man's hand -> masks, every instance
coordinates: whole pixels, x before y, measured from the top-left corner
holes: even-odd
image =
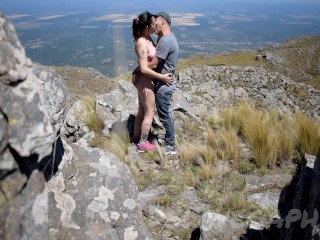
[[[173,84],[173,80],[172,73],[165,73],[167,74],[163,74],[163,78],[162,81],[166,83],[168,85],[169,85]]]

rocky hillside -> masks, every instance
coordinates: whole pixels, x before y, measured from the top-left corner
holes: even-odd
[[[128,142],[137,109],[137,92],[129,80],[130,73],[112,80],[93,69],[42,66],[28,59],[10,22],[0,13],[0,239],[93,239],[156,240],[269,239],[319,239],[320,221],[317,214],[320,210],[319,181],[320,167],[320,129],[319,119],[320,113],[320,91],[312,86],[296,82],[305,78],[318,76],[318,42],[312,37],[305,37],[289,40],[301,43],[293,50],[285,43],[256,52],[226,53],[213,57],[203,55],[181,60],[178,74],[178,87],[174,95],[173,105],[179,154],[172,156],[164,156],[160,136],[162,129],[156,117],[150,137],[158,146],[158,152],[142,154],[137,153],[134,145]],[[285,62],[295,63],[293,59],[303,55],[297,74]],[[311,141],[298,137],[311,128]],[[309,126],[299,131],[300,120],[305,120]],[[258,139],[251,138],[253,129],[258,129]],[[289,51],[277,49],[281,45]],[[306,149],[310,145],[314,146],[313,150]]]
[[[212,66],[236,66],[245,67],[249,66],[265,68],[269,72],[277,72],[286,76],[290,79],[299,82],[303,82],[312,86],[320,90],[320,36],[299,36],[273,46],[266,47],[266,48],[254,51],[250,51],[223,53],[212,56],[203,54],[184,59],[179,59],[178,70],[201,65]],[[123,75],[115,78],[109,78],[93,68],[83,68],[68,66],[59,67],[51,66],[54,69],[65,79],[69,89],[72,93],[79,94],[102,94],[115,89],[119,79],[125,79],[130,81],[130,73],[123,73]]]
[[[271,69],[275,71],[279,72],[287,76],[291,79],[298,81],[305,82],[311,81],[312,82],[316,81],[320,82],[320,36],[300,36],[281,43],[274,46],[268,47],[260,51],[261,53],[257,56],[257,60],[262,58],[271,64]]]

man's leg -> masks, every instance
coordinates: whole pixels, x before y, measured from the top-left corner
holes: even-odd
[[[163,85],[158,89],[156,91],[156,105],[159,117],[160,120],[164,127],[166,131],[165,135],[167,148],[171,147],[174,151],[175,149],[175,129],[173,115],[171,103],[172,103],[172,99],[174,91],[177,85],[173,84],[171,85]]]

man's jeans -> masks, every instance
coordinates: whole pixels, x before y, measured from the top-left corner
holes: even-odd
[[[156,105],[159,117],[160,120],[164,127],[166,131],[165,137],[166,141],[166,145],[175,146],[175,129],[173,115],[171,103],[172,103],[172,99],[174,91],[176,88],[176,83],[169,85],[165,84],[155,88],[156,101]]]

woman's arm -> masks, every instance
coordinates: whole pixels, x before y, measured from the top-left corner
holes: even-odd
[[[141,38],[137,40],[136,45],[136,52],[139,60],[139,64],[142,75],[143,74],[147,76],[152,78],[161,80],[165,82],[166,83],[172,83],[172,74],[161,74],[156,72],[149,68],[148,67],[148,48],[147,44],[144,39]]]

